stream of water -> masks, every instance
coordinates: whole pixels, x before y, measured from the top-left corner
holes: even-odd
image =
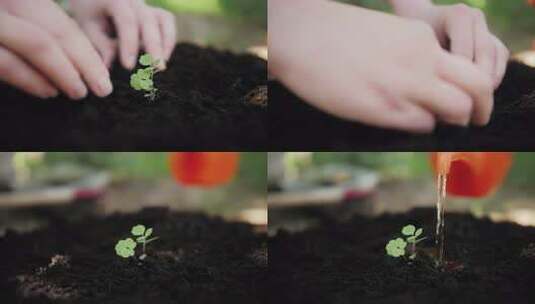
[[[447,174],[439,174],[437,180],[437,199],[436,220],[435,243],[438,255],[438,258],[436,262],[436,266],[442,266],[444,262],[444,211],[446,194]]]

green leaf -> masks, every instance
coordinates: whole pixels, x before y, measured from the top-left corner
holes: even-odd
[[[138,91],[142,89],[141,87],[140,80],[137,74],[133,74],[132,76],[131,74],[130,85],[131,87]]]
[[[128,258],[135,255],[135,251],[134,251],[137,245],[131,238],[126,238],[128,239],[118,241],[118,242],[115,247],[116,254],[121,257],[126,258]]]
[[[149,54],[145,54],[141,56],[139,60],[139,63],[144,66],[151,66],[153,62],[153,59],[151,55]]]
[[[423,229],[422,228],[418,228],[420,229],[417,229],[414,235],[417,237],[421,235],[423,233]]]
[[[149,67],[144,69],[139,69],[136,74],[137,74],[140,79],[145,80],[150,80],[152,77],[152,69],[153,68]]]
[[[144,225],[139,224],[139,225],[134,226],[131,231],[131,233],[135,236],[142,236],[145,232],[146,229]]]
[[[151,91],[153,88],[153,82],[154,81],[146,79],[148,80],[140,80],[139,84],[140,84],[141,89],[145,90],[146,91]]]
[[[416,240],[416,236],[411,236],[409,237],[405,240],[409,243],[414,243]]]
[[[148,228],[145,233],[145,237],[147,238],[151,236],[153,232],[153,229],[152,228]]]
[[[146,237],[144,236],[140,236],[142,237],[139,237],[135,240],[139,243],[142,243],[146,241]]]
[[[402,228],[402,234],[406,236],[412,236],[415,232],[416,229],[414,225],[407,225]]]
[[[403,239],[399,238],[397,238],[397,239],[389,241],[385,248],[388,255],[396,258],[405,255],[405,249],[407,244]]]

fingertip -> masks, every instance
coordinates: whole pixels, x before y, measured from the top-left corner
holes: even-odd
[[[127,61],[128,68],[131,69],[135,68],[135,67],[137,63],[137,55],[132,54],[128,56]]]
[[[423,116],[419,121],[415,122],[414,131],[415,133],[426,134],[432,133],[434,131],[436,124],[436,122],[434,118],[430,116]]]
[[[44,93],[44,98],[48,99],[51,98],[55,98],[59,96],[59,91],[57,89],[50,87],[49,89],[48,87]]]
[[[428,134],[433,132],[436,126],[436,121],[435,116],[423,109],[418,108],[414,108],[409,115],[403,115],[403,118],[397,122],[398,128],[406,131],[411,133],[420,134]]]
[[[494,96],[490,96],[490,106],[488,111],[483,113],[475,113],[473,118],[472,123],[477,126],[483,127],[489,124],[491,120],[492,116],[494,100]]]
[[[125,68],[128,70],[132,70],[135,68],[137,61],[137,56],[132,54],[123,54],[121,57],[121,62],[124,68]]]
[[[108,77],[101,79],[98,84],[97,95],[97,96],[101,97],[105,97],[110,95],[113,91],[113,86],[109,77]]]
[[[80,100],[85,98],[86,96],[87,98],[88,91],[87,87],[82,83],[77,83],[68,94],[69,97],[74,100]]]
[[[160,60],[157,67],[159,71],[163,71],[167,69],[167,65],[166,61],[162,59],[163,60]]]

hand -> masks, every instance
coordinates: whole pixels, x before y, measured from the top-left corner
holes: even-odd
[[[94,45],[95,45],[107,66],[111,65],[117,53],[118,46],[120,55],[120,60],[123,66],[128,69],[133,69],[137,62],[140,46],[143,45],[146,52],[150,53],[154,58],[161,59],[161,69],[165,68],[165,61],[169,60],[176,43],[176,28],[174,15],[162,9],[150,7],[142,0],[70,0],[70,7],[73,15]],[[118,35],[118,41],[111,37],[112,27]]]
[[[32,0],[2,0],[0,4],[0,80],[5,82],[38,97],[45,98],[57,96],[60,90],[73,99],[80,99],[85,97],[88,92],[86,85],[97,95],[103,97],[111,93],[112,87],[108,71],[94,48],[77,26],[53,1],[45,0],[38,1]]]
[[[441,48],[430,26],[420,22],[329,1],[315,0],[296,0],[290,5],[287,0],[271,0],[268,12],[270,39],[269,51],[270,55],[269,71],[302,98],[318,108],[345,119],[359,121],[376,126],[418,132],[428,132],[433,130],[436,119],[459,125],[466,125],[471,121],[479,126],[488,123],[493,105],[492,83],[490,78],[472,63],[462,58],[450,54]]]
[[[418,19],[423,21],[430,25],[434,30],[442,46],[448,49],[454,54],[459,55],[473,62],[489,75],[493,80],[494,87],[497,88],[503,79],[507,66],[510,53],[506,46],[494,35],[489,30],[485,16],[479,9],[472,8],[464,4],[450,5],[445,6],[427,5],[421,1],[395,0],[390,0],[399,4],[394,3],[394,7],[399,15]]]

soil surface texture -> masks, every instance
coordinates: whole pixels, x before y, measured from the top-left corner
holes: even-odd
[[[333,150],[345,151],[353,149],[378,151],[453,150],[513,150],[535,148],[535,78],[535,69],[513,61],[509,65],[504,81],[495,93],[495,110],[490,124],[485,127],[472,127],[466,128],[443,125],[439,125],[433,134],[425,135],[417,135],[366,126],[362,124],[339,119],[324,113],[303,102],[278,82],[271,81],[269,85],[270,101],[269,109],[270,125],[270,139],[271,149],[275,151],[290,150],[304,151]]]
[[[72,101],[62,96],[47,100],[38,99],[1,84],[0,89],[0,101],[2,105],[0,114],[0,148],[15,150],[153,150],[187,149],[192,150],[264,150],[267,142],[267,84],[267,61],[251,55],[236,55],[232,53],[197,47],[189,44],[178,44],[166,71],[155,75],[155,85],[159,90],[157,100],[150,102],[142,93],[131,88],[129,82],[131,71],[126,71],[116,64],[112,70],[113,94],[103,99],[91,95],[82,101]]]
[[[509,223],[494,223],[487,219],[477,219],[469,215],[446,213],[446,259],[457,264],[442,271],[434,267],[434,259],[424,251],[434,249],[434,229],[435,209],[414,209],[409,213],[398,215],[386,215],[373,219],[356,216],[346,223],[326,222],[319,227],[295,234],[281,231],[269,241],[269,289],[278,291],[271,294],[270,303],[368,303],[395,304],[506,303],[531,304],[535,298],[535,228],[529,228]],[[393,258],[386,255],[385,246],[389,240],[401,236],[401,228],[410,223],[422,228],[427,239],[417,245],[423,249],[414,262],[401,258]]]
[[[173,213],[165,209],[152,208],[133,214],[117,214],[102,218],[94,217],[74,222],[56,220],[48,228],[25,234],[20,234],[10,231],[0,241],[0,297],[2,303],[155,303],[262,303],[267,272],[267,251],[266,236],[253,232],[253,227],[247,224],[226,222],[218,218],[210,218],[196,213]],[[116,255],[114,248],[116,242],[129,236],[131,227],[141,223],[154,228],[153,235],[161,238],[147,245],[147,258],[143,261],[133,258],[125,259]]]

